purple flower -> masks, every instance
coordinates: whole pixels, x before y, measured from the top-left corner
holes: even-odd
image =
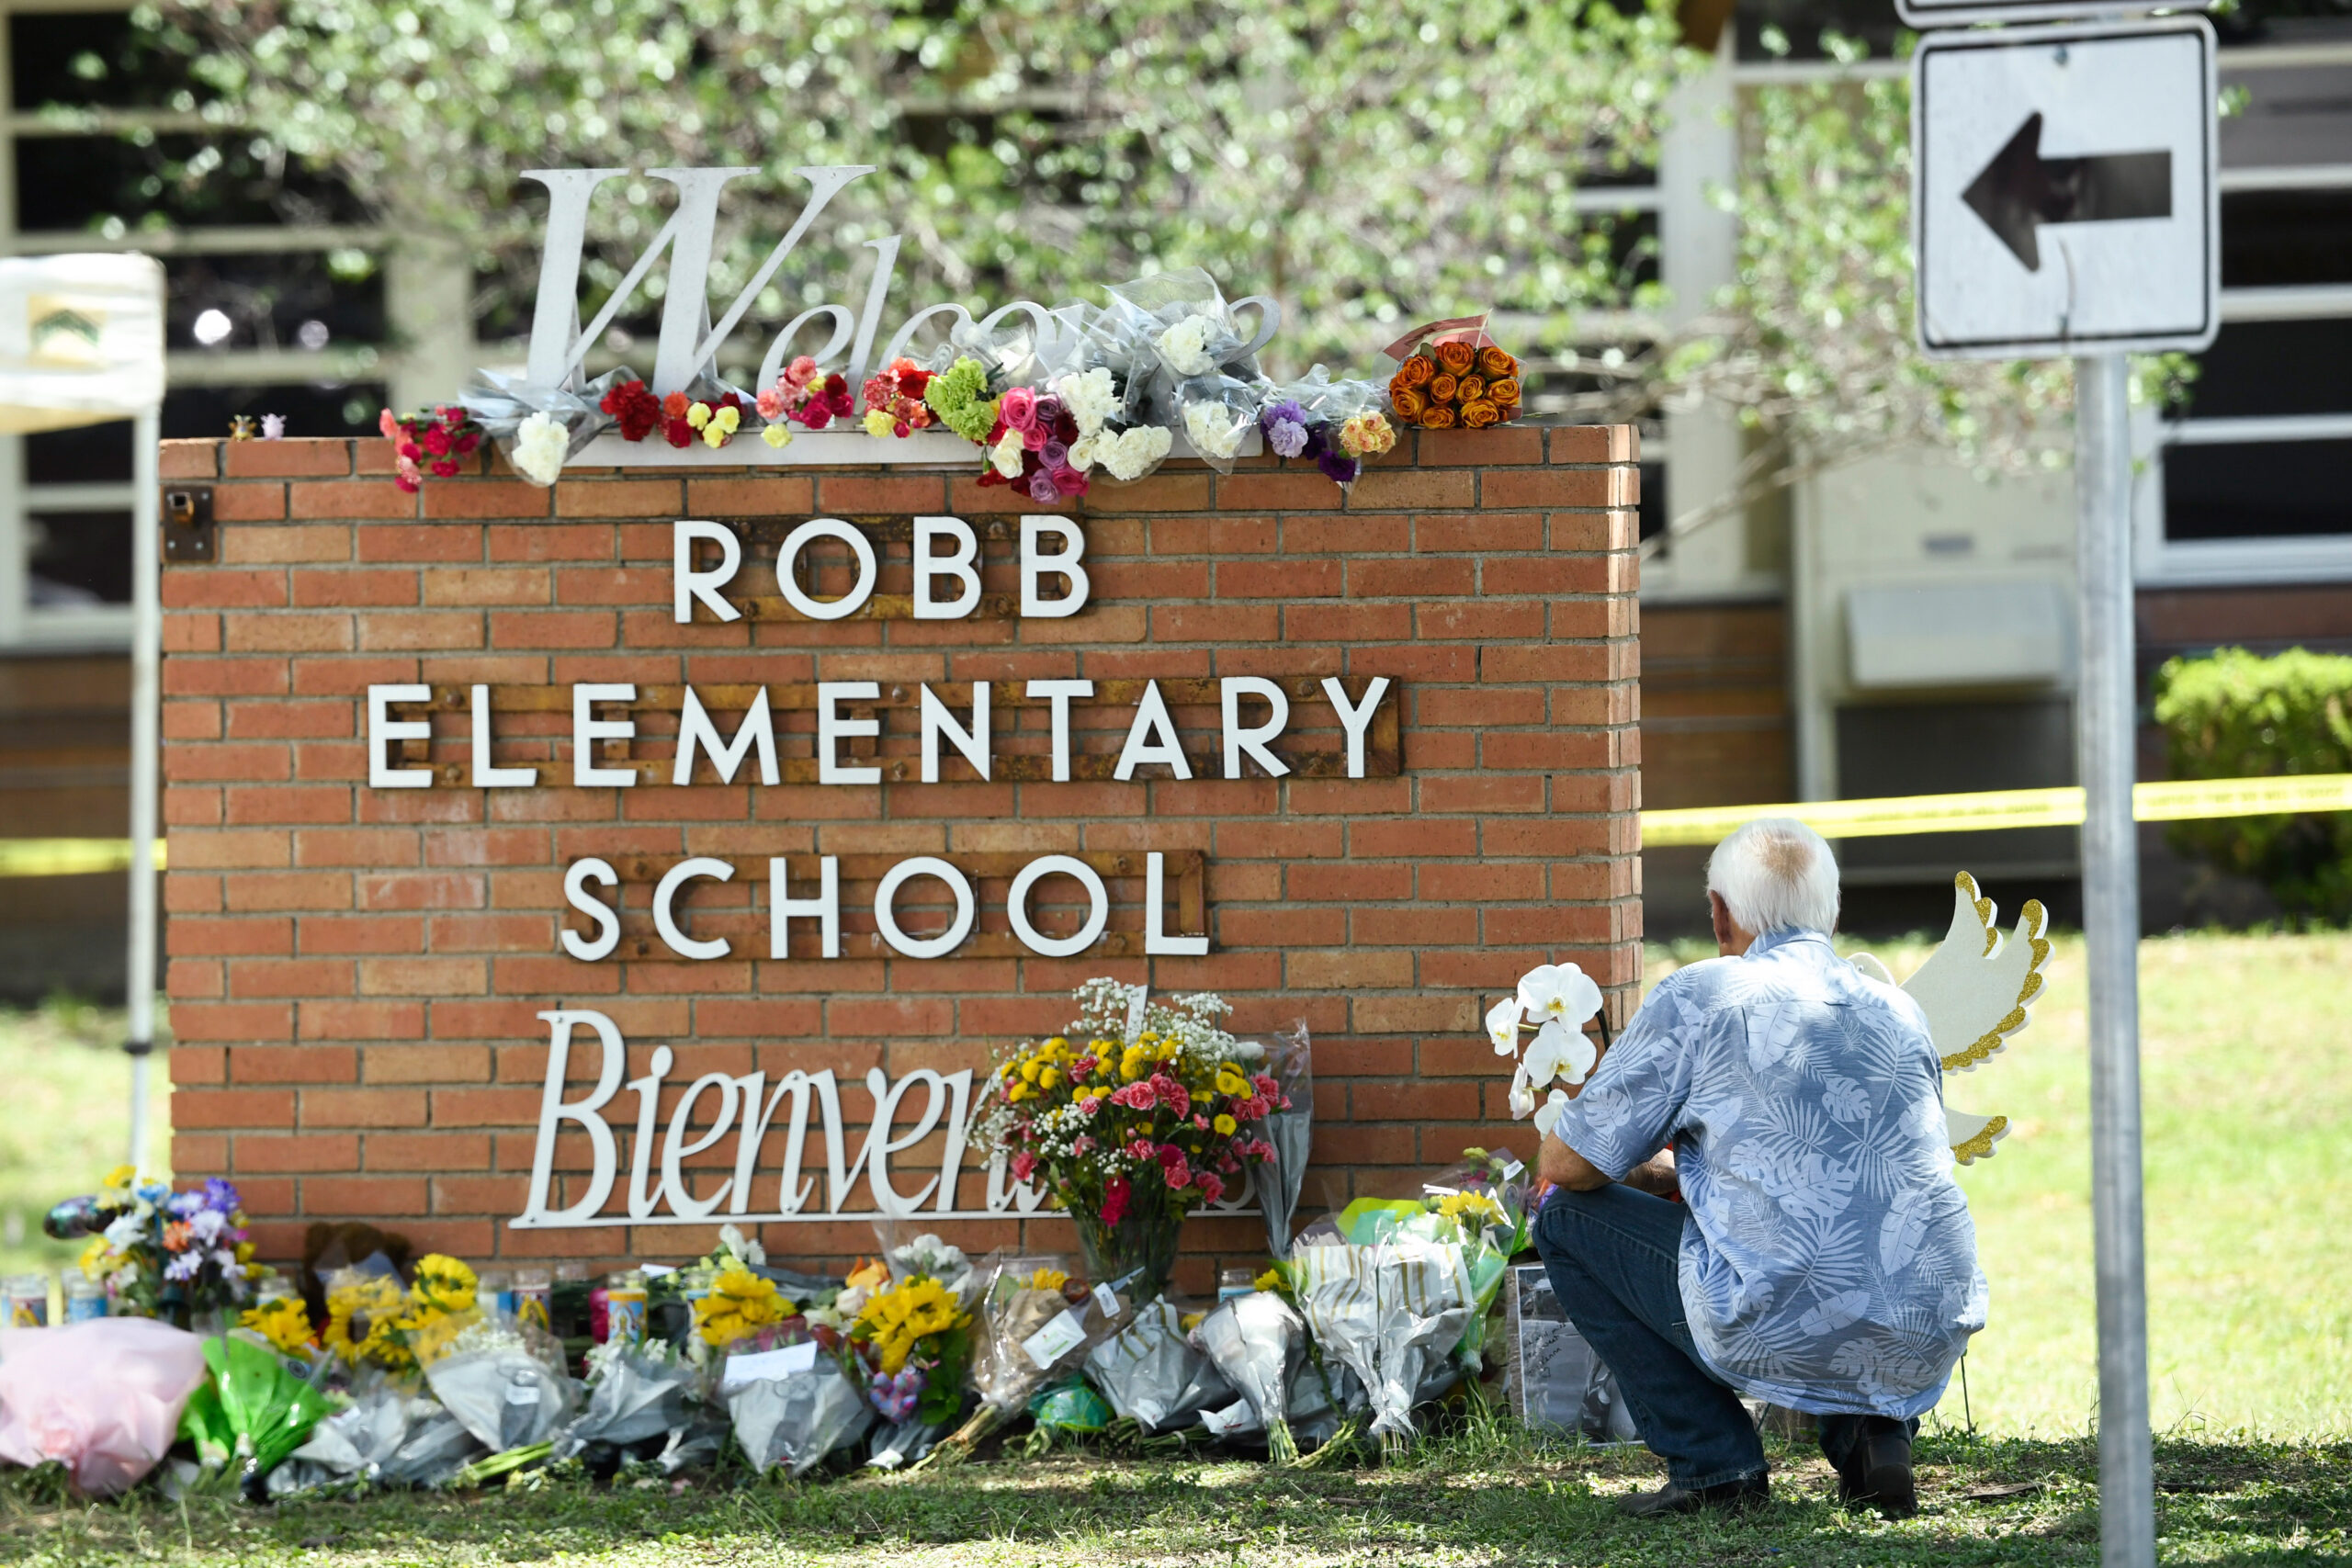
[[[164,1268],[164,1276],[168,1280],[184,1281],[194,1278],[202,1269],[207,1261],[207,1255],[199,1249],[189,1249],[171,1256]]]
[[[1046,394],[1038,396],[1035,406],[1036,420],[1040,425],[1050,428],[1058,421],[1064,412],[1064,406],[1059,397],[1052,394]]]
[[[1049,440],[1040,450],[1039,456],[1044,466],[1047,470],[1056,472],[1069,467],[1069,453],[1067,446],[1058,440]]]
[[[1028,493],[1033,501],[1046,504],[1054,503],[1062,498],[1050,472],[1042,468],[1028,477]]]
[[[924,1390],[927,1380],[922,1369],[910,1363],[895,1375],[875,1377],[869,1387],[870,1401],[886,1420],[895,1424],[903,1423],[911,1417]]]
[[[1308,436],[1307,416],[1300,404],[1293,399],[1267,407],[1261,413],[1261,423],[1270,446],[1278,456],[1287,458],[1299,457],[1305,449]]]
[[[242,1205],[240,1194],[232,1183],[223,1179],[216,1177],[208,1179],[203,1190],[205,1206],[218,1212],[224,1216],[240,1209]]]
[[[1323,451],[1317,458],[1319,469],[1336,483],[1343,486],[1352,484],[1361,476],[1361,460],[1352,458],[1335,449]]]
[[[191,1218],[205,1207],[204,1194],[200,1191],[192,1190],[173,1194],[162,1206],[172,1217],[184,1220]]]

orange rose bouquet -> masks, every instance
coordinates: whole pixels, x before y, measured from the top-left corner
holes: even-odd
[[[1390,345],[1388,353],[1400,363],[1388,386],[1390,404],[1399,425],[1430,429],[1484,429],[1516,418],[1521,411],[1521,372],[1517,358],[1487,338],[1483,317],[1428,323]]]

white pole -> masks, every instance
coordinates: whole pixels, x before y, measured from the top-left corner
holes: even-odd
[[[2153,1463],[2146,1322],[2137,966],[2140,921],[2137,839],[2132,803],[2137,719],[2127,361],[2119,354],[2075,359],[2081,682],[2076,723],[2079,771],[2086,796],[2082,852],[2091,1066],[2092,1169],[2100,1400],[2098,1427],[2102,1568],[2151,1568],[2154,1562]]]
[[[157,886],[153,848],[158,822],[161,626],[159,480],[160,410],[153,407],[137,415],[134,429],[131,570],[133,618],[131,712],[129,925],[127,978],[128,1036],[125,1048],[133,1060],[129,1163],[144,1172],[148,1143],[151,1060],[153,1046],[156,981]]]

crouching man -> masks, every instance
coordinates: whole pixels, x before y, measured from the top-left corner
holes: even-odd
[[[1536,1244],[1565,1311],[1614,1371],[1645,1442],[1668,1461],[1668,1484],[1620,1504],[1637,1516],[1759,1506],[1770,1494],[1764,1452],[1736,1391],[1820,1416],[1821,1443],[1849,1503],[1871,1502],[1891,1517],[1917,1509],[1910,1451],[1919,1416],[1936,1404],[1969,1336],[1985,1325],[1987,1298],[1965,1200],[1951,1173],[1937,1054],[1917,1004],[1836,956],[1828,938],[1838,911],[1838,870],[1824,840],[1793,819],[1751,822],[1717,846],[1707,879],[1720,959],[1684,967],[1660,983],[1544,1140],[1538,1174],[1554,1185],[1535,1224]],[[1678,1179],[1684,1204],[1652,1194]]]

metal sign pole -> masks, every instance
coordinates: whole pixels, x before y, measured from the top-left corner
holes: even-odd
[[[129,931],[126,985],[128,1032],[125,1048],[133,1060],[129,1163],[144,1174],[148,1136],[156,969],[157,885],[153,850],[158,820],[161,626],[159,482],[160,410],[152,408],[138,414],[134,427],[134,501],[131,559],[133,617],[131,711]]]
[[[2100,1401],[2098,1425],[2102,1568],[2151,1568],[2154,1562],[2153,1462],[2146,1322],[2137,966],[2139,878],[2132,803],[2137,725],[2127,361],[2112,354],[2075,359],[2081,672],[2076,724],[2079,770],[2086,798],[2082,849],[2091,1070],[2092,1166]]]

